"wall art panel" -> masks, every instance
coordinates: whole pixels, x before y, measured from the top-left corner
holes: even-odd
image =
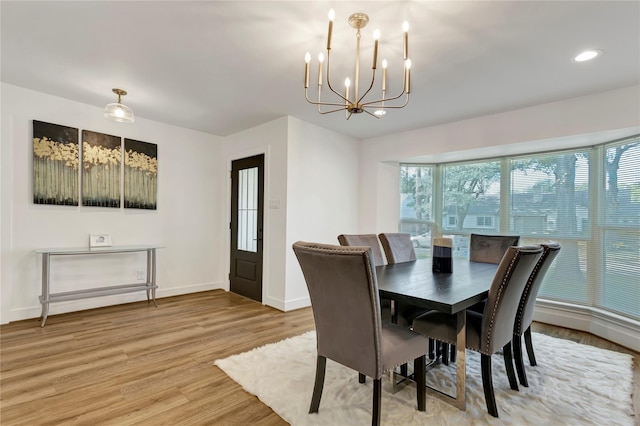
[[[39,121],[33,120],[33,169],[34,173],[33,190],[33,200],[35,204],[69,205],[78,206],[78,166],[79,158],[78,129]]]
[[[157,174],[158,166],[157,145],[155,144],[124,138],[124,208],[148,209],[155,210],[157,207]]]
[[[111,207],[119,208],[121,201],[120,193],[121,181],[121,137],[83,130],[82,135],[82,206]]]

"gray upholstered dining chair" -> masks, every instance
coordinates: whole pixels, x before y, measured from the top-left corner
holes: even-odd
[[[513,326],[522,293],[535,266],[542,255],[543,249],[539,246],[513,246],[508,248],[499,265],[490,287],[486,304],[483,314],[467,309],[466,334],[467,349],[481,353],[481,366],[483,386],[487,409],[492,416],[499,417],[493,388],[491,369],[491,356],[502,347],[510,387],[516,391],[518,388],[513,365],[511,341],[513,337]],[[452,344],[456,344],[456,316],[445,313],[431,311],[413,320],[413,330],[440,341]]]
[[[376,234],[340,234],[337,238],[341,246],[368,246],[372,248],[372,253],[374,262],[374,266],[383,265],[384,261],[382,251],[380,247],[380,243]],[[391,322],[395,311],[395,307],[394,302],[389,299],[382,298],[380,299],[382,320],[384,321]]]
[[[513,346],[516,369],[520,383],[524,386],[528,388],[528,382],[524,368],[524,364],[522,350],[522,336],[524,335],[525,342],[529,360],[531,366],[537,365],[533,348],[531,332],[531,325],[533,321],[533,317],[536,298],[548,269],[560,251],[561,247],[557,242],[542,243],[543,253],[530,276],[522,294],[514,325],[514,333],[512,342]]]
[[[358,246],[350,247],[304,242],[295,242],[293,249],[301,267],[309,292],[316,327],[317,349],[317,361],[315,382],[309,413],[318,413],[324,382],[327,357],[374,379],[373,392],[372,424],[379,425],[381,416],[382,380],[384,373],[409,360],[414,360],[417,389],[417,410],[425,411],[426,400],[425,379],[425,365],[427,338],[404,327],[381,321],[378,288],[371,247]]]
[[[380,233],[378,236],[382,245],[388,264],[395,264],[416,261],[416,256],[410,233]],[[399,324],[410,327],[413,318],[426,312],[425,308],[420,308],[413,306],[400,303],[394,313],[394,321]]]
[[[479,262],[499,264],[508,247],[513,246],[517,246],[519,243],[520,236],[498,235],[488,235],[474,234],[470,234],[469,249],[469,260],[475,262]]]
[[[379,238],[383,248],[388,264],[393,264],[414,261],[416,260],[416,256],[412,241],[411,240],[411,235],[407,233],[380,233]]]
[[[380,243],[376,234],[340,234],[337,238],[341,246],[368,246],[372,248],[373,262],[374,260],[374,266],[384,265],[384,261],[382,251],[380,247]]]
[[[470,233],[469,250],[469,260],[475,262],[499,264],[504,254],[510,246],[516,246],[519,244],[520,236],[512,235],[486,235]],[[486,300],[473,306],[469,309],[482,313],[483,312]],[[456,349],[454,345],[451,349],[451,356],[453,362],[455,360]],[[448,354],[448,345],[444,344],[443,354]]]

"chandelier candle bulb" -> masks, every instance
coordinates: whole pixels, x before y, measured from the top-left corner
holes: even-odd
[[[383,59],[382,64],[383,69],[382,80],[382,84],[383,100],[384,98],[384,94],[386,91],[387,68],[388,64],[388,63],[386,59]]]
[[[321,86],[322,86],[322,72],[324,57],[323,53],[319,53],[318,58],[319,63],[318,74],[318,85]]]
[[[410,93],[410,75],[411,61],[412,60],[408,59],[405,62],[405,90],[407,94]]]
[[[335,11],[331,8],[328,14],[329,23],[328,30],[327,46],[327,50],[331,50],[331,42],[332,34],[333,22],[335,18]]]
[[[347,77],[345,80],[345,97],[346,105],[350,104],[349,103],[349,93],[350,83],[350,79]]]
[[[305,88],[306,90],[309,86],[309,72],[310,54],[308,51],[305,55]]]
[[[373,34],[374,41],[374,45],[373,64],[372,69],[375,70],[377,66],[378,45],[379,42],[380,32],[377,28]]]
[[[408,37],[409,23],[405,20],[402,26],[402,27],[404,34],[404,49],[403,47],[404,55],[404,60],[408,59]]]

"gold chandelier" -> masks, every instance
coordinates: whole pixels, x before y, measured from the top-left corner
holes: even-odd
[[[360,30],[366,26],[370,18],[364,13],[355,13],[350,16],[348,21],[351,27],[356,29],[356,51],[354,81],[354,88],[352,92],[350,78],[346,77],[344,95],[333,89],[330,78],[330,63],[331,41],[335,13],[332,8],[329,12],[329,22],[326,52],[326,84],[333,94],[337,96],[333,102],[322,101],[323,69],[325,56],[322,52],[318,56],[318,96],[316,101],[309,99],[308,93],[310,73],[309,71],[311,56],[308,51],[305,56],[305,97],[308,102],[318,106],[319,114],[326,114],[345,110],[345,116],[347,120],[354,114],[366,113],[376,118],[380,118],[386,114],[386,109],[392,108],[396,109],[405,107],[408,103],[410,91],[410,75],[411,61],[408,55],[408,34],[409,24],[405,21],[402,27],[404,33],[403,42],[403,56],[404,66],[402,92],[395,96],[387,97],[387,60],[382,60],[382,67],[381,98],[365,101],[365,97],[370,94],[374,85],[377,67],[378,45],[380,34],[379,30],[375,30],[373,34],[374,43],[372,73],[371,81],[368,88],[361,94],[359,81],[360,67],[360,43],[361,35]],[[404,97],[404,103],[388,105],[388,102],[395,101]],[[333,109],[323,111],[322,106],[333,107]]]

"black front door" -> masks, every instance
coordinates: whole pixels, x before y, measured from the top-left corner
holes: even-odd
[[[264,154],[232,161],[231,186],[231,218],[230,277],[230,291],[261,302],[262,298],[263,244],[264,168]]]

